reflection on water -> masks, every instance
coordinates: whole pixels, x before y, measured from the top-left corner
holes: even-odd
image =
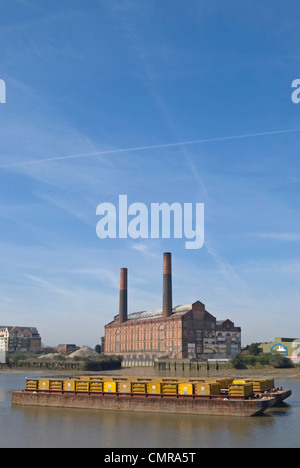
[[[78,447],[135,448],[142,447],[146,448],[223,447],[300,447],[298,435],[300,428],[300,382],[296,380],[276,381],[277,385],[291,388],[293,392],[288,404],[281,405],[282,407],[270,410],[262,417],[238,417],[153,413],[71,409],[28,407],[11,407],[11,391],[24,388],[25,374],[0,374],[0,447]],[[122,369],[118,374],[137,375],[154,375],[154,369]],[[192,371],[188,374],[195,377],[198,371]],[[169,375],[178,375],[172,371]]]

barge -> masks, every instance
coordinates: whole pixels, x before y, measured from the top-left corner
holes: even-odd
[[[88,376],[65,379],[43,379],[27,380],[24,390],[12,392],[12,403],[16,405],[43,406],[105,410],[160,412],[182,414],[244,416],[257,416],[280,403],[291,394],[291,390],[279,390],[274,387],[274,382],[261,379],[253,381],[240,381],[232,379],[217,379],[213,380],[197,379],[143,378],[112,376]]]

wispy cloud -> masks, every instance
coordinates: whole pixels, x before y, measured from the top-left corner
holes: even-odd
[[[130,242],[130,247],[134,250],[140,253],[142,253],[150,257],[156,258],[160,258],[161,247],[159,248],[154,249],[153,244],[154,243],[138,242]]]
[[[228,284],[234,284],[240,288],[242,288],[246,291],[248,288],[246,283],[227,259],[220,255],[216,250],[211,244],[212,243],[206,241],[205,246],[208,253],[213,259],[218,267],[219,271]]]
[[[132,152],[139,152],[143,151],[183,146],[222,141],[263,136],[276,135],[287,133],[300,132],[300,129],[288,129],[286,130],[277,130],[265,132],[250,133],[246,134],[228,136],[184,141],[178,142],[173,142],[154,145],[138,146],[92,152],[61,156],[56,156],[32,160],[22,161],[10,164],[0,165],[0,169],[4,169],[35,164],[46,162],[74,159],[78,159],[90,157]]]
[[[54,283],[43,278],[28,274],[24,274],[24,277],[28,279],[43,289],[45,289],[51,291],[51,293],[56,294],[60,294],[62,295],[71,297],[73,295],[73,291],[71,291],[61,287]]]
[[[279,241],[288,241],[286,242],[300,241],[300,234],[298,233],[284,232],[283,233],[279,232],[274,232],[266,233],[268,232],[264,233],[260,233],[254,234],[257,236],[261,238],[278,240]]]
[[[105,286],[109,286],[113,288],[118,288],[119,286],[119,280],[117,276],[112,272],[112,270],[100,268],[79,268],[77,269],[72,269],[66,270],[66,273],[69,273],[78,275],[83,276],[86,280],[86,277],[91,277],[95,279],[101,283],[105,283]]]

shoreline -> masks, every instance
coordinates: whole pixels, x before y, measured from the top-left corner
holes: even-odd
[[[0,373],[7,374],[42,374],[72,376],[76,375],[81,376],[109,374],[116,375],[142,375],[141,371],[143,368],[145,377],[150,374],[159,376],[160,375],[170,376],[170,378],[175,375],[184,377],[190,375],[209,378],[224,377],[246,378],[250,377],[261,378],[270,377],[279,379],[281,378],[300,379],[300,368],[287,368],[279,369],[267,367],[265,368],[231,369],[217,370],[219,371],[213,370],[186,371],[188,372],[180,371],[176,372],[172,371],[157,371],[152,368],[137,367],[106,370],[96,372],[88,371],[52,370],[48,369],[40,370],[27,368],[27,369],[22,368],[12,369],[6,368],[4,369],[0,369]]]
[[[283,378],[300,379],[300,369],[294,368],[290,369],[260,368],[257,369],[255,368],[247,369],[230,369],[226,372],[225,370],[219,371],[207,371],[207,375],[211,377],[238,377],[245,378],[249,377],[262,378]]]

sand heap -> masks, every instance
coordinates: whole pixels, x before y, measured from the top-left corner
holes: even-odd
[[[80,358],[93,357],[99,357],[99,355],[96,351],[91,348],[87,346],[84,347],[74,352],[69,355],[65,356],[66,359],[72,359],[76,357]],[[60,355],[57,353],[50,353],[38,357],[38,359],[52,360],[56,358]]]
[[[67,356],[65,357],[68,359],[72,359],[76,357],[96,357],[100,355],[97,352],[91,348],[87,346],[84,347],[74,352]]]

